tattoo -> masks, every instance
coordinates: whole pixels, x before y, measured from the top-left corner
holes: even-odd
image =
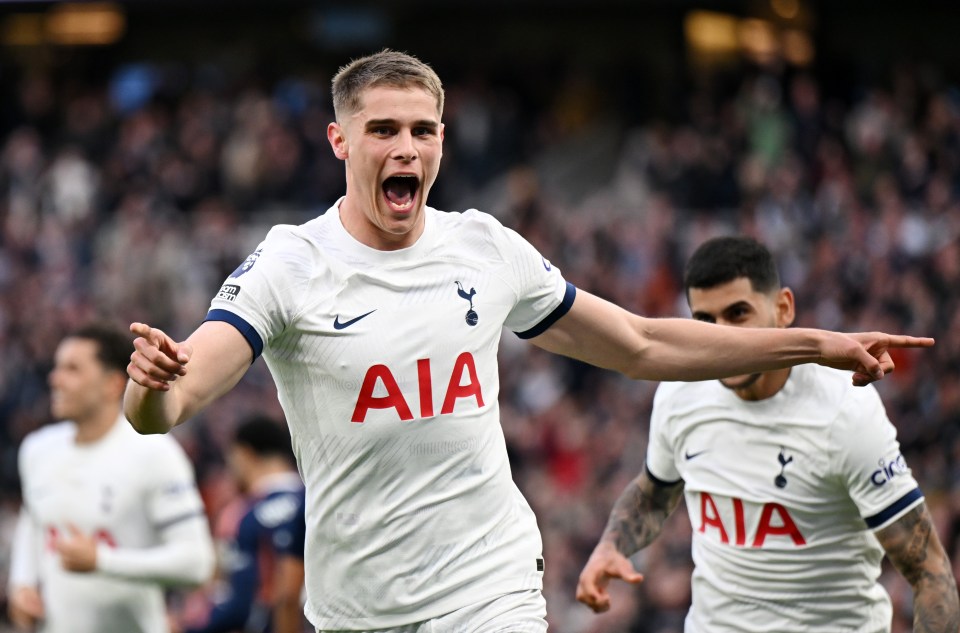
[[[628,557],[651,543],[660,533],[663,523],[678,505],[683,489],[683,482],[666,485],[654,483],[644,470],[623,492],[616,502],[611,512],[608,523],[601,540],[612,542],[620,553]]]
[[[876,535],[894,566],[914,588],[914,633],[950,632],[956,633],[960,625],[960,603],[950,562],[940,542],[924,502],[889,526],[878,531]]]

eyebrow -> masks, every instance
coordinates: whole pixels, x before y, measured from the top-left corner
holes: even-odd
[[[379,126],[395,126],[400,124],[396,119],[373,119],[365,122],[365,128],[368,129]],[[412,127],[425,127],[434,130],[439,129],[439,122],[432,120],[419,120],[413,122]]]
[[[726,306],[725,306],[716,313],[721,315],[739,307],[745,307],[749,309],[753,309],[749,302],[740,300]],[[717,320],[713,313],[702,311],[697,311],[692,313],[692,318],[702,320],[706,318]]]
[[[720,313],[723,313],[727,312],[736,308],[745,307],[752,310],[752,305],[747,301],[742,300],[733,303],[725,307]]]

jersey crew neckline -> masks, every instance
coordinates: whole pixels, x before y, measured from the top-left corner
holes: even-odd
[[[423,209],[424,225],[423,232],[413,244],[403,248],[391,250],[382,250],[371,247],[357,240],[344,226],[340,212],[340,207],[345,197],[341,197],[326,213],[336,213],[336,221],[331,223],[334,233],[339,235],[340,245],[344,252],[369,263],[384,264],[399,264],[417,261],[432,248],[437,238],[436,223],[431,214],[439,211],[427,205]]]

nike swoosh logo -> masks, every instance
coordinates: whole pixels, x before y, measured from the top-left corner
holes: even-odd
[[[691,453],[689,451],[685,452],[684,456],[686,460],[690,460],[708,451],[705,449],[697,452]]]
[[[339,322],[339,315],[336,316],[334,321],[333,326],[335,330],[341,330],[346,328],[350,326],[376,311],[376,308],[367,313],[356,317],[347,321],[343,322]]]

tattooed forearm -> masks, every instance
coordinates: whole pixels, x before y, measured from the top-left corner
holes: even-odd
[[[611,542],[620,553],[628,557],[649,544],[657,537],[665,520],[678,505],[683,489],[683,482],[664,486],[654,483],[645,471],[630,483],[617,500],[611,512],[602,540]]]
[[[914,596],[914,633],[956,633],[960,627],[960,606],[956,584],[948,558],[938,538],[925,504],[921,503],[918,507],[909,512],[893,524],[879,531],[877,535],[891,561],[913,588]]]

